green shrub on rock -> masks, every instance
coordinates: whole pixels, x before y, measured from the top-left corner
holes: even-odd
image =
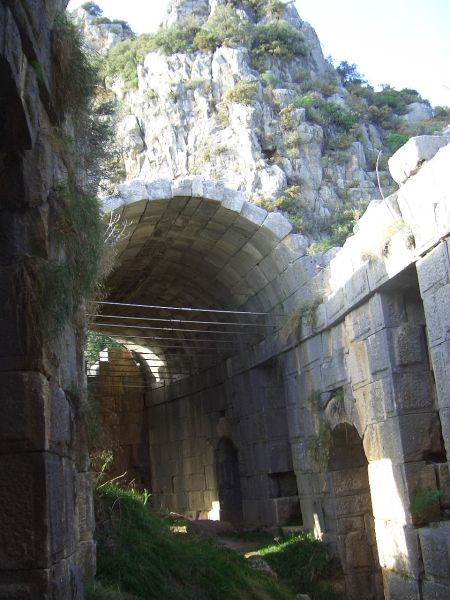
[[[223,46],[233,48],[249,44],[250,26],[236,11],[233,7],[229,5],[219,6],[208,19],[204,25],[197,33],[194,42],[197,49],[214,51],[217,47]]]
[[[338,129],[343,131],[348,132],[359,123],[357,115],[352,112],[345,109],[336,103],[323,100],[320,96],[314,93],[310,93],[305,95],[297,97],[293,103],[296,108],[305,108],[308,119],[321,125],[333,126]]]
[[[224,95],[224,99],[225,103],[237,103],[242,104],[247,106],[251,106],[257,97],[258,91],[258,82],[253,80],[242,80],[235,86],[227,90]]]
[[[290,60],[297,56],[304,56],[306,53],[306,48],[303,37],[300,32],[286,21],[270,21],[270,22],[259,24],[255,27],[252,38],[251,48],[254,66],[258,68],[262,67],[264,60],[268,57],[276,57]]]
[[[108,51],[102,63],[102,73],[104,77],[113,76],[119,76],[124,82],[126,87],[132,89],[136,89],[138,85],[137,66],[142,64],[147,54],[155,50],[153,36],[149,34],[143,34],[135,38],[126,40],[116,45]]]
[[[161,27],[152,37],[154,50],[158,50],[165,55],[171,55],[177,53],[187,53],[195,51],[195,46],[194,41],[196,36],[200,29],[199,25],[195,19],[186,19],[179,23],[175,23],[168,27]]]

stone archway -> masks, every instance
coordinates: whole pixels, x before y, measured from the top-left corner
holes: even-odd
[[[110,336],[141,357],[151,371],[144,390],[152,482],[152,499],[156,506],[182,513],[195,518],[208,516],[217,504],[221,484],[222,518],[239,522],[252,516],[255,525],[271,525],[278,519],[280,499],[271,493],[271,479],[266,473],[292,473],[282,392],[275,390],[256,374],[253,385],[242,377],[243,393],[249,397],[247,386],[252,385],[254,397],[250,402],[259,408],[241,415],[236,407],[233,437],[239,449],[243,472],[243,491],[232,492],[239,480],[235,451],[224,442],[219,443],[219,469],[215,453],[219,438],[215,431],[218,415],[234,404],[236,393],[226,383],[230,361],[260,344],[277,330],[279,312],[288,312],[298,305],[299,274],[307,269],[295,263],[305,257],[304,236],[291,233],[292,225],[279,213],[270,213],[246,201],[244,193],[225,188],[222,182],[193,177],[181,180],[135,181],[119,186],[120,196],[108,199],[107,208],[115,212],[126,233],[118,243],[116,265],[106,285],[108,291],[107,304],[93,323],[93,329]],[[225,471],[221,481],[217,481],[217,469]]]
[[[230,522],[236,525],[241,525],[243,518],[242,495],[239,470],[238,457],[238,451],[231,439],[223,437],[219,441],[215,455],[215,461],[219,500],[220,508],[220,520]]]
[[[384,598],[381,574],[378,557],[368,473],[368,462],[364,452],[362,440],[355,426],[342,422],[331,431],[331,443],[328,469],[331,480],[331,490],[334,497],[338,548],[345,575],[347,591],[351,599],[358,600],[380,600]]]

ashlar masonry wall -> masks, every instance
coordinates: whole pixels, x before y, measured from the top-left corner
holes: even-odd
[[[53,73],[52,31],[57,15],[66,9],[64,0],[0,0],[0,348],[0,597],[5,599],[20,598],[24,600],[70,600],[83,598],[83,577],[92,577],[95,567],[95,545],[92,538],[94,524],[91,483],[86,441],[80,409],[85,381],[82,352],[83,318],[81,312],[72,313],[56,337],[49,323],[53,324],[54,315],[44,306],[43,292],[47,287],[48,268],[64,253],[64,243],[57,236],[55,224],[64,214],[64,203],[55,192],[57,183],[64,179],[65,167],[60,153],[51,142],[51,133],[57,125]]]
[[[358,224],[358,231],[340,248],[313,257],[289,253],[289,243],[279,243],[270,267],[270,283],[258,292],[258,304],[250,297],[245,307],[297,313],[298,323],[287,336],[276,332],[215,367],[161,388],[146,390],[146,408],[153,495],[158,506],[200,518],[220,516],[220,479],[217,467],[218,449],[228,446],[237,457],[243,524],[250,527],[299,521],[298,498],[303,524],[332,546],[341,559],[350,598],[360,600],[385,598],[389,600],[450,598],[450,548],[449,403],[449,248],[450,216],[449,179],[450,147],[444,138],[413,139],[397,157],[400,191],[384,200],[373,201]],[[262,261],[252,269],[263,269]]]

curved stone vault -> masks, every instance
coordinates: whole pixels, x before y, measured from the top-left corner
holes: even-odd
[[[194,313],[134,307],[103,306],[103,315],[114,314],[117,319],[97,318],[97,329],[127,344],[150,349],[160,356],[166,351],[194,359],[197,351],[214,347],[222,355],[230,355],[263,336],[279,323],[279,317],[284,311],[283,301],[294,292],[294,287],[287,285],[285,274],[292,262],[304,255],[305,241],[302,235],[291,234],[292,226],[280,213],[270,213],[246,201],[243,193],[227,189],[219,182],[194,178],[171,182],[165,179],[152,182],[136,181],[120,186],[120,197],[107,199],[106,209],[115,211],[119,224],[125,225],[124,235],[118,245],[117,265],[107,284],[109,301],[120,303],[177,307],[187,307],[261,314],[244,314],[212,312]],[[130,316],[138,315],[150,320],[130,321]],[[166,322],[169,319],[185,319],[187,323]]]

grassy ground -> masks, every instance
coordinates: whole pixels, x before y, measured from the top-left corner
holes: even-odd
[[[261,555],[278,575],[277,580],[252,569],[244,557],[234,550],[230,550],[216,541],[173,532],[180,524],[168,518],[162,518],[147,507],[145,496],[111,486],[96,490],[96,501],[98,557],[98,580],[86,590],[86,600],[291,600],[299,593],[309,593],[312,600],[344,600],[343,596],[331,589],[323,581],[332,579],[337,573],[336,561],[329,554],[323,544],[317,541],[309,534],[275,539],[265,532],[247,532],[235,538],[245,544],[252,543],[254,553]]]
[[[309,594],[312,600],[345,600],[345,596],[335,591],[328,582],[340,576],[340,568],[337,561],[326,549],[323,543],[315,539],[310,532],[275,540],[258,550],[258,554],[265,558],[273,570],[277,573],[279,577],[293,592]]]
[[[191,600],[290,600],[294,596],[283,584],[250,568],[244,557],[211,541],[171,532],[168,524],[145,506],[143,497],[136,493],[106,486],[96,492],[97,511],[98,581],[86,590],[86,600]]]

